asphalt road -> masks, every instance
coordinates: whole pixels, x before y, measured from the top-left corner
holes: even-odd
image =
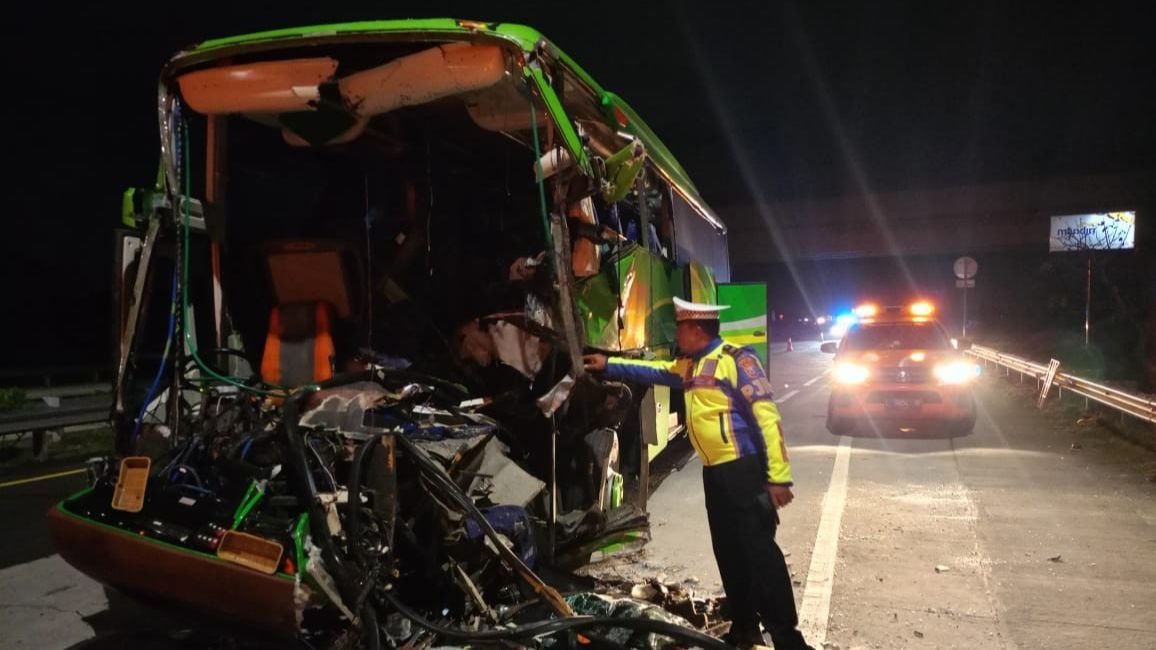
[[[813,644],[841,648],[1154,648],[1156,637],[1156,455],[1097,426],[1077,427],[1071,414],[1053,403],[1043,412],[1035,410],[1029,388],[989,371],[977,388],[981,416],[973,434],[952,438],[935,431],[866,431],[854,437],[834,437],[823,428],[831,357],[818,352],[818,342],[796,342],[791,353],[775,345],[769,370],[784,419],[796,482],[796,501],[784,510],[778,539],[790,561],[803,626]],[[93,639],[124,644],[126,629],[184,630],[179,638],[152,636],[152,647],[213,645],[196,636],[197,624],[165,618],[84,578],[56,557],[43,529],[42,515],[52,502],[80,487],[84,476],[76,475],[0,488],[0,512],[8,523],[0,550],[0,648],[99,647]],[[684,454],[685,465],[665,478],[650,499],[653,539],[638,558],[609,560],[593,568],[596,573],[643,580],[654,577],[690,585],[707,595],[720,592],[705,521],[699,463],[683,442],[666,453]],[[37,474],[70,468],[44,467]],[[20,478],[5,475],[0,484]]]
[[[834,437],[824,427],[831,357],[818,352],[818,342],[796,343],[792,353],[775,346],[769,368],[792,456],[796,500],[782,512],[778,540],[791,566],[802,627],[816,648],[822,642],[844,650],[872,648],[1109,648],[1156,649],[1156,456],[1099,426],[1077,427],[1071,414],[1054,403],[1037,412],[1028,387],[989,370],[977,385],[980,418],[973,434],[952,438],[938,431],[869,430],[854,437]],[[707,595],[721,593],[705,519],[699,462],[692,457],[680,471],[669,475],[651,499],[653,540],[635,563],[607,561],[594,572],[639,580],[662,574],[669,583],[685,582]]]

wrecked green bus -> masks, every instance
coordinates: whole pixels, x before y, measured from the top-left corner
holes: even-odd
[[[538,638],[595,625],[533,571],[535,564],[580,565],[597,549],[645,536],[646,467],[683,423],[679,395],[593,379],[582,372],[581,354],[593,350],[663,357],[674,353],[673,295],[712,303],[729,274],[725,228],[666,147],[622,99],[603,88],[549,40],[526,26],[436,19],[353,23],[274,31],[204,42],[175,55],[162,70],[157,94],[161,152],[157,184],[125,193],[118,252],[115,455],[91,463],[92,486],[52,508],[49,525],[61,554],[77,568],[105,583],[327,643],[350,635],[371,647],[402,645],[420,633],[455,641]],[[709,645],[715,641],[683,626],[633,619],[616,623]],[[535,610],[549,624],[524,622]]]

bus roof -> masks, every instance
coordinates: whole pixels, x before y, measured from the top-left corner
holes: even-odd
[[[207,40],[178,53],[171,59],[162,76],[167,79],[186,67],[247,51],[268,50],[303,44],[321,44],[362,40],[380,37],[402,40],[435,40],[439,38],[454,40],[495,40],[520,51],[525,55],[538,53],[563,66],[598,97],[604,117],[612,128],[623,131],[640,140],[646,147],[648,155],[662,176],[718,230],[726,232],[725,225],[703,200],[685,170],[659,138],[621,97],[604,89],[568,55],[533,28],[512,23],[487,23],[446,18],[353,22],[289,28]]]

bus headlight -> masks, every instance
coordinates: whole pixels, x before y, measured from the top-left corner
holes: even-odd
[[[859,384],[864,382],[869,376],[869,371],[867,367],[851,363],[839,363],[834,369],[833,377],[836,384]]]
[[[969,382],[975,379],[980,373],[980,367],[971,363],[960,361],[937,365],[934,369],[934,375],[938,381],[947,384],[960,384]]]

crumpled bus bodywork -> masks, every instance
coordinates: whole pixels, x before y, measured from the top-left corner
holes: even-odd
[[[592,626],[533,567],[580,565],[599,547],[645,539],[645,495],[623,495],[624,474],[643,480],[649,459],[679,425],[677,399],[637,387],[598,381],[582,372],[581,354],[588,349],[663,356],[673,352],[672,295],[713,301],[716,281],[728,279],[725,231],[666,148],[620,98],[604,90],[554,45],[527,27],[439,19],[357,23],[278,31],[206,42],[176,55],[163,70],[158,90],[161,161],[156,187],[126,192],[118,271],[119,347],[114,419],[117,455],[93,464],[93,487],[60,503],[49,517],[62,556],[100,581],[329,643],[352,637],[368,645],[399,645],[417,638],[525,640]],[[619,624],[675,637],[693,630],[635,621]]]

